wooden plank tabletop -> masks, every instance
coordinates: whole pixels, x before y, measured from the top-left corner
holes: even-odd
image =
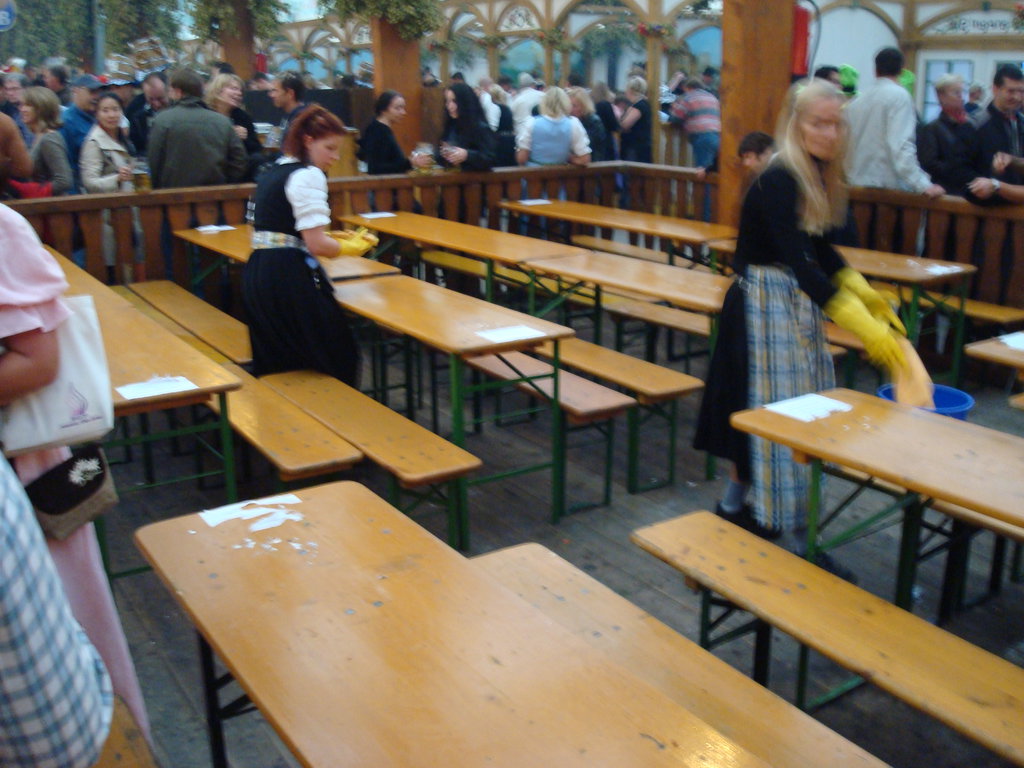
[[[836,249],[841,253],[849,266],[868,277],[910,285],[928,285],[966,279],[978,271],[974,265],[951,261],[939,260],[847,246],[840,246]],[[708,247],[718,253],[730,256],[735,253],[736,239],[725,239],[708,242]]]
[[[344,766],[444,766],[448,768],[574,766],[742,768],[765,765],[650,685],[639,680],[513,594],[413,522],[357,483],[337,483],[296,492],[301,502],[284,505],[303,517],[260,532],[251,531],[252,520],[230,520],[212,528],[196,514],[156,523],[137,531],[136,541],[169,590],[304,767],[320,768]]]
[[[196,229],[174,230],[174,236],[199,247],[216,253],[238,263],[247,263],[253,249],[251,243],[252,229],[251,225],[241,225],[233,229],[214,232],[202,232]],[[318,258],[331,280],[336,281],[359,278],[399,274],[399,268],[370,259],[352,256],[339,256],[332,259]]]
[[[358,214],[343,217],[339,220],[352,226],[362,226],[390,236],[402,238],[437,247],[446,248],[502,264],[514,265],[529,260],[586,252],[578,247],[501,231],[409,212],[397,212],[394,216],[367,219]]]
[[[452,354],[484,354],[533,346],[547,340],[566,338],[576,334],[572,329],[407,276],[396,276],[383,280],[355,281],[335,284],[335,298],[348,310],[381,325],[410,336],[431,347]],[[509,338],[502,340],[490,339],[483,335],[508,329]]]
[[[732,414],[731,423],[735,428],[792,448],[795,452],[863,472],[913,492],[956,504],[1019,527],[1024,523],[1024,438],[956,419],[904,406],[865,393],[836,388],[820,394],[853,406],[851,411],[834,413],[807,423],[761,407]]]
[[[968,356],[1013,368],[1024,373],[1024,350],[1011,347],[997,337],[972,343],[965,346],[965,351]]]
[[[115,415],[120,416],[205,402],[213,395],[240,388],[241,381],[222,367],[176,337],[166,329],[134,308],[130,303],[64,257],[57,254],[58,262],[64,270],[70,285],[68,295],[86,294],[93,297],[103,336],[111,382]],[[117,392],[118,387],[167,376],[181,376],[196,386],[192,389],[129,399]]]
[[[600,252],[587,252],[550,259],[530,260],[526,266],[539,272],[547,274],[633,292],[663,300],[680,307],[707,313],[718,313],[721,309],[725,294],[732,282],[732,278],[705,272]]]
[[[1024,765],[1024,669],[935,626],[748,532],[729,531],[718,516],[702,510],[636,530],[631,537],[639,546],[715,592],[871,682],[1017,764]]]
[[[560,220],[601,227],[605,227],[654,236],[689,245],[701,245],[712,240],[735,237],[736,229],[732,226],[679,218],[657,214],[633,211],[593,204],[554,200],[544,204],[526,205],[519,201],[506,201],[501,203],[502,208],[522,214],[547,217]]]

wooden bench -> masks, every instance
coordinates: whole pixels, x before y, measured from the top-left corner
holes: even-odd
[[[134,283],[129,286],[132,291],[200,339],[216,349],[235,364],[245,365],[252,362],[252,353],[248,329],[242,322],[230,316],[174,283],[166,280],[154,280],[145,282]]]
[[[564,370],[559,370],[558,395],[559,412],[563,421],[561,428],[564,435],[570,425],[579,427],[594,426],[605,438],[604,486],[601,504],[608,505],[611,499],[611,473],[614,451],[614,418],[637,404],[636,399]],[[499,355],[486,355],[465,358],[467,365],[473,369],[500,381],[516,381],[516,388],[530,396],[539,399],[550,399],[554,381],[550,377],[553,371],[551,364],[520,352],[512,352]],[[564,438],[555,449],[554,461],[564,469],[566,461]],[[523,377],[549,377],[529,382],[518,381]],[[579,509],[593,504],[577,505],[572,509]]]
[[[302,409],[233,363],[225,363],[224,367],[243,382],[243,387],[228,394],[229,420],[235,432],[264,456],[275,468],[282,482],[293,482],[345,470],[363,458],[362,452],[338,434],[311,416]],[[217,403],[211,400],[210,409],[217,413]]]
[[[118,695],[114,700],[114,708],[110,731],[99,758],[92,768],[159,768],[147,742],[130,711],[122,699]]]
[[[806,679],[808,646],[1016,764],[1024,764],[1024,670],[937,627],[712,514],[702,511],[634,531],[632,538],[639,546],[676,568],[705,592],[720,595],[733,605],[786,632],[802,644],[799,679]],[[798,691],[798,704],[805,703],[804,691]]]
[[[1014,580],[1019,580],[1019,552],[1024,539],[1024,528],[1019,527],[953,503],[932,499],[927,507],[948,518],[938,523],[925,523],[928,530],[947,539],[943,545],[929,547],[920,557],[921,561],[946,551],[947,556],[940,596],[937,621],[940,625],[948,621],[956,610],[963,608],[971,541],[974,535],[983,530],[992,532],[996,538],[991,563],[987,596],[997,595],[1001,590],[1006,557],[1006,540],[1015,542]],[[906,490],[892,483],[872,477],[863,472],[846,468],[833,467],[826,470],[832,475],[897,498],[905,494]]]
[[[832,768],[883,768],[883,763],[703,649],[541,545],[532,543],[511,547],[475,557],[475,565],[582,640],[608,654],[617,664],[656,688],[732,740],[776,768],[805,768],[816,765]]]
[[[220,363],[230,362],[227,357],[196,336],[135,293],[128,286],[122,285],[110,286],[111,290],[126,300],[141,313],[152,319],[175,336],[214,361]]]
[[[455,482],[483,465],[480,459],[355,389],[325,374],[312,371],[296,371],[265,376],[260,381],[292,402],[315,419],[353,444],[368,458],[389,473],[389,501],[399,507],[403,488],[418,502],[438,494],[438,487],[447,483],[445,498],[448,516],[448,541],[454,547],[468,549],[468,511]],[[426,489],[425,493],[416,493],[417,489]]]
[[[229,421],[234,431],[261,454],[275,469],[281,483],[295,482],[344,470],[363,458],[362,453],[348,442],[252,376],[134,292],[123,286],[115,286],[114,290],[175,335],[229,370],[244,383],[242,388],[228,393]],[[219,411],[218,402],[212,399],[207,405],[215,414]]]
[[[973,299],[966,299],[964,309],[966,317],[979,323],[1004,327],[1024,323],[1024,308],[1011,307]],[[933,306],[940,303],[951,311],[955,311],[959,306],[960,298],[954,295],[942,295],[938,297],[938,302],[922,293],[920,300],[922,305]],[[908,286],[898,286],[899,295],[902,301],[910,302],[914,291]],[[886,289],[892,291],[895,287],[888,284],[881,284]]]
[[[574,245],[599,251],[621,255],[666,264],[670,263],[669,254],[665,252],[621,242],[587,235],[574,235],[571,239]]]
[[[703,389],[704,384],[700,379],[575,337],[560,341],[559,352],[561,365],[574,369],[615,385],[635,396],[640,408],[631,408],[627,415],[628,440],[627,491],[633,493],[673,484],[675,480],[676,436],[678,417],[678,402],[680,398]],[[665,479],[641,487],[639,479],[639,433],[641,408],[648,413],[662,418],[667,422],[669,445],[667,453],[667,475]],[[553,358],[553,344],[543,343],[535,350],[540,357],[548,359]]]

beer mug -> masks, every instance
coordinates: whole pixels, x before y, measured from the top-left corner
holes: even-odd
[[[144,159],[137,159],[134,164],[133,169],[133,187],[135,192],[148,192],[152,190],[151,181],[148,164]]]

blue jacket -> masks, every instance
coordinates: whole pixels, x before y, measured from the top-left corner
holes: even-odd
[[[80,151],[85,139],[95,122],[94,114],[84,112],[73,104],[64,109],[62,116],[63,124],[60,129],[67,148],[68,157],[74,176],[74,186],[73,193],[80,191],[81,183],[80,178],[79,159]]]

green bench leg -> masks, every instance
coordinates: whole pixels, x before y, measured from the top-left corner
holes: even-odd
[[[628,452],[627,473],[627,491],[633,494],[675,484],[676,474],[677,432],[678,412],[678,399],[667,402],[666,411],[657,405],[648,406],[640,406],[629,410],[627,417]],[[666,420],[669,432],[668,439],[666,478],[647,485],[641,485],[639,478],[639,443],[640,411],[642,407],[652,415],[662,415]]]

